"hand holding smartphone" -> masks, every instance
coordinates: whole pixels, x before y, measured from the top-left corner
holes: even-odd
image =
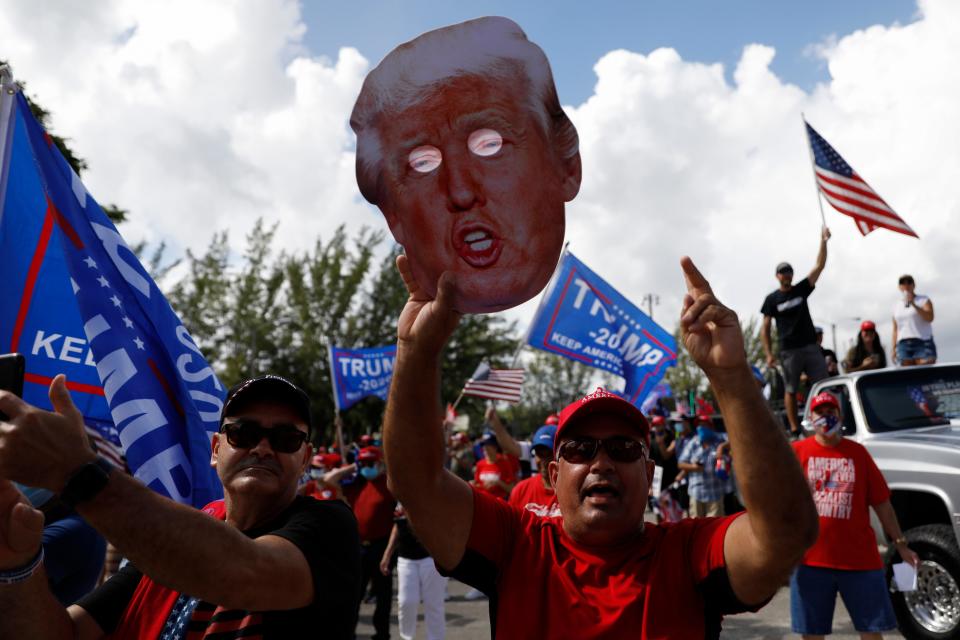
[[[23,355],[16,353],[0,355],[0,389],[11,392],[22,398],[25,367],[25,360]],[[0,412],[0,420],[6,420],[7,416]]]

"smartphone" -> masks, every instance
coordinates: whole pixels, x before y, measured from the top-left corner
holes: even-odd
[[[16,353],[0,355],[0,389],[11,392],[22,398],[25,368],[25,359],[23,355]],[[6,420],[6,416],[0,411],[0,420]]]

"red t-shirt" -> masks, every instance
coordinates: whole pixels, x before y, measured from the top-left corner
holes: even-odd
[[[382,474],[371,482],[360,477],[353,483],[344,488],[344,493],[352,508],[357,519],[360,538],[361,542],[367,542],[381,539],[390,535],[393,525],[393,517],[396,500],[387,487],[386,474]]]
[[[473,524],[462,563],[450,574],[476,587],[496,592],[495,629],[498,640],[521,638],[635,638],[701,639],[719,637],[721,615],[749,609],[737,601],[726,575],[723,544],[728,525],[737,517],[689,519],[668,526],[646,523],[644,535],[634,543],[599,550],[581,547],[565,534],[561,517],[540,517],[526,510],[516,508],[475,490]]]
[[[508,492],[498,485],[488,488],[484,485],[485,481],[494,481],[499,480],[505,483],[510,484],[514,482],[516,476],[511,463],[506,456],[498,456],[495,462],[490,462],[484,458],[476,462],[474,475],[475,487],[479,490],[502,500],[506,501],[508,497]]]
[[[812,437],[792,444],[810,486],[819,514],[819,536],[814,546],[807,551],[802,562],[807,565],[849,570],[870,570],[883,568],[869,516],[869,508],[890,499],[890,492],[884,478],[869,453],[861,444],[845,438],[835,447],[825,447]]]
[[[560,515],[555,493],[553,489],[545,487],[542,477],[538,474],[518,483],[511,492],[509,498],[509,504],[522,509],[526,509],[538,515],[549,517]]]

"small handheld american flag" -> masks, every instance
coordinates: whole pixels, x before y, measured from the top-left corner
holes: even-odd
[[[500,400],[512,403],[520,402],[524,377],[524,369],[492,369],[487,362],[482,362],[464,386],[463,394],[494,400]]]
[[[853,218],[861,234],[865,235],[879,227],[917,238],[917,235],[892,209],[852,168],[820,134],[804,121],[808,137],[811,147],[817,186],[829,204],[841,213]]]

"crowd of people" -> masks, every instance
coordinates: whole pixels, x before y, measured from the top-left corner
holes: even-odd
[[[901,559],[917,564],[889,503],[889,490],[865,449],[839,433],[840,404],[829,393],[810,402],[814,437],[790,443],[762,394],[763,377],[747,362],[740,323],[688,257],[680,265],[686,285],[680,319],[681,345],[706,376],[718,407],[715,415],[645,416],[634,404],[602,388],[571,401],[524,442],[514,438],[493,409],[479,438],[452,430],[440,416],[441,356],[459,322],[463,275],[416,263],[403,254],[396,261],[409,297],[399,317],[396,358],[381,433],[313,452],[321,437],[306,395],[294,382],[271,374],[244,381],[227,392],[210,453],[225,496],[197,510],[167,499],[118,469],[92,448],[62,374],[50,384],[51,412],[0,392],[0,638],[290,638],[310,633],[353,639],[363,598],[373,602],[375,639],[390,637],[394,565],[397,573],[400,637],[414,638],[421,603],[429,639],[444,638],[446,579],[452,576],[489,598],[491,629],[496,638],[717,638],[724,616],[761,609],[784,584],[791,583],[793,629],[809,638],[829,633],[836,592],[842,594],[863,637],[875,637],[893,625],[868,515],[872,507]],[[365,83],[352,123],[358,134],[358,172],[365,197],[381,204],[395,237],[433,241],[443,207],[464,215],[486,197],[482,177],[496,198],[556,217],[551,198],[572,199],[579,187],[581,169],[575,131],[562,111],[545,57],[512,22],[491,17],[422,36],[434,58],[457,69],[440,91],[411,84],[402,95],[426,96],[430,110],[421,118],[410,104],[403,118],[382,111],[385,103],[376,71]],[[802,377],[811,384],[831,373],[806,303],[826,265],[829,230],[823,229],[815,267],[795,285],[790,264],[777,265],[778,288],[763,302],[763,344],[769,366],[782,365],[789,430],[799,439],[798,396]],[[58,522],[78,522],[114,547],[124,564],[100,586],[68,587],[59,581],[62,558],[46,540],[49,512],[17,486],[43,489],[57,497]],[[905,275],[894,314],[894,357],[903,365],[935,362],[932,304]],[[508,239],[479,226],[458,229],[459,251],[481,276]],[[857,345],[841,363],[849,370],[882,367],[887,361],[873,324],[864,323]],[[503,36],[485,58],[499,63],[475,68],[460,55],[465,37],[489,48],[490,29]],[[549,232],[559,248],[563,221],[518,216],[534,230],[517,232],[521,242]],[[429,134],[437,139],[412,149],[408,159],[384,161],[383,135],[408,144]],[[421,80],[394,52],[377,68],[403,67],[398,82]],[[131,420],[125,429],[152,429],[128,403],[115,409]],[[433,98],[453,94],[461,116],[434,110]],[[526,172],[496,167],[496,155],[503,146]],[[497,284],[479,276],[471,285],[496,298]],[[522,271],[506,265],[506,277],[528,286]],[[473,110],[487,101],[496,103],[496,118]],[[503,89],[513,85],[530,89],[522,101]],[[399,205],[403,192],[415,194],[413,211]],[[424,288],[416,278],[437,271],[437,279]],[[85,554],[103,557],[104,546],[90,543]],[[772,344],[772,322],[778,329],[779,351]],[[410,43],[398,49],[404,57],[417,48]],[[441,165],[444,181],[431,178]]]

